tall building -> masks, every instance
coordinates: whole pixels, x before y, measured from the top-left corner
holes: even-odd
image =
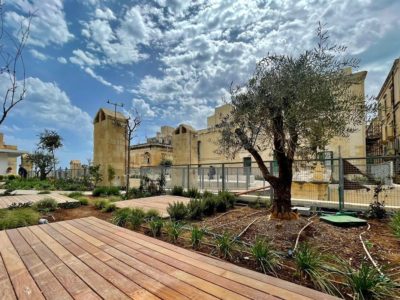
[[[100,108],[93,121],[94,127],[94,138],[93,165],[100,165],[100,170],[103,177],[102,185],[113,185],[122,186],[125,184],[126,164],[127,142],[125,137],[126,133],[126,126],[127,118],[122,114],[118,112],[114,112],[104,108]],[[108,168],[111,167],[115,170],[115,179],[111,182],[108,181]]]
[[[394,62],[389,73],[384,82],[378,95],[379,111],[379,115],[378,115],[381,127],[382,136],[381,141],[382,141],[383,155],[396,155],[400,154],[400,57],[394,61]]]
[[[18,150],[17,146],[15,145],[8,145],[4,143],[4,137],[3,133],[0,133],[0,175],[10,175],[12,174],[16,175],[18,171],[17,164],[17,157],[18,157],[28,153],[27,152]]]

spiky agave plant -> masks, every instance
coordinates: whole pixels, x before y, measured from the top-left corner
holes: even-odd
[[[342,261],[341,264],[341,272],[346,282],[353,292],[353,298],[357,300],[369,300],[376,299],[378,300],[395,299],[400,296],[399,291],[399,287],[389,278],[380,274],[380,272],[375,268],[363,262],[358,269],[351,266],[346,262]]]
[[[251,248],[251,252],[265,274],[266,273],[272,273],[276,275],[276,269],[280,263],[280,257],[278,253],[273,248],[270,242],[266,240],[257,237],[255,243]]]
[[[336,287],[332,282],[330,276],[333,274],[326,269],[330,265],[328,257],[316,249],[312,247],[307,243],[301,243],[295,255],[295,259],[296,267],[298,275],[303,279],[307,279],[311,281],[316,288],[324,292],[331,294],[340,294],[339,290]]]

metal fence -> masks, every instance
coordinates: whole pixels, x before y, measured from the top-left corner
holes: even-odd
[[[83,178],[88,175],[88,169],[86,168],[72,169],[64,168],[60,168],[55,171],[56,172],[52,171],[47,175],[48,178],[65,179],[79,179]],[[34,170],[30,170],[27,175],[29,179],[30,178],[39,177],[39,172]]]
[[[371,202],[378,200],[385,203],[387,209],[400,209],[400,156],[398,157],[376,157],[321,159],[317,160],[299,160],[294,162],[293,167],[292,202],[296,205],[302,205],[323,207],[339,209],[367,209]],[[272,197],[273,191],[268,183],[264,179],[256,163],[253,162],[245,167],[242,163],[219,163],[204,165],[185,165],[166,167],[143,167],[139,169],[132,169],[131,173],[133,178],[139,178],[145,176],[157,181],[162,171],[165,176],[167,190],[176,186],[180,186],[185,189],[196,188],[202,191],[206,190],[213,191],[227,190],[233,192],[246,192],[246,198],[255,199],[259,196]],[[278,164],[274,161],[265,161],[273,175],[278,174]]]

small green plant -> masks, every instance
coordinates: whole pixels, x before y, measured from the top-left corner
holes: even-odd
[[[214,195],[212,192],[205,190],[202,195],[202,198],[213,197]]]
[[[38,192],[38,194],[48,194],[52,193],[48,190],[45,190]]]
[[[179,186],[174,186],[171,191],[171,194],[174,195],[179,196],[183,196],[183,187]]]
[[[191,199],[187,205],[187,215],[189,219],[196,220],[201,220],[203,216],[203,208],[204,210],[203,201],[200,199]]]
[[[100,200],[96,200],[94,201],[94,205],[96,209],[100,210],[104,208],[108,202],[108,200],[102,199]]]
[[[177,221],[182,220],[186,217],[187,213],[187,210],[185,204],[182,202],[174,202],[171,204],[170,202],[167,208],[167,211],[171,219],[172,219]]]
[[[115,168],[113,166],[109,165],[108,164],[107,173],[108,181],[110,186],[111,188],[111,186],[116,174]]]
[[[97,187],[93,190],[92,194],[94,197],[105,196],[109,196],[113,195],[118,196],[120,195],[120,191],[118,187],[106,187],[102,186],[104,187]]]
[[[26,208],[31,207],[33,204],[33,202],[29,201],[30,202],[21,203],[17,203],[13,202],[12,204],[8,206],[8,209]]]
[[[220,191],[218,194],[218,196],[224,200],[227,204],[227,207],[230,208],[234,208],[235,204],[237,199],[235,195],[229,192],[225,191]]]
[[[215,196],[215,208],[217,212],[226,212],[228,208],[227,202],[223,199],[221,197],[217,196],[216,198]]]
[[[170,240],[174,243],[176,243],[179,237],[182,232],[182,226],[184,225],[179,222],[169,222],[166,227],[167,234]]]
[[[186,196],[190,198],[200,198],[201,196],[201,195],[197,188],[191,188],[185,193],[185,197]]]
[[[84,196],[82,192],[72,192],[66,195],[68,196],[68,197],[79,200],[79,198],[83,197]]]
[[[216,247],[218,252],[221,257],[222,255],[225,259],[228,258],[232,259],[232,253],[234,249],[234,240],[231,235],[226,232],[224,232],[223,235],[216,237]]]
[[[104,212],[112,212],[116,210],[116,205],[113,203],[109,201],[107,201],[101,211]]]
[[[162,219],[156,218],[157,219],[153,219],[149,222],[149,226],[152,233],[153,237],[159,236],[163,227],[164,223]]]
[[[33,225],[37,224],[40,217],[39,213],[31,208],[20,208],[16,209],[8,210],[10,209],[4,209],[0,210],[0,230],[16,228],[26,226]]]
[[[312,248],[308,243],[302,243],[299,247],[297,252],[295,256],[295,262],[298,275],[303,279],[307,279],[311,281],[315,287],[325,292],[330,294],[334,294],[338,293],[338,291],[329,278],[329,274],[326,270],[326,266],[329,266],[328,260],[326,256],[316,249]]]
[[[68,209],[76,208],[80,206],[81,205],[79,201],[65,201],[67,202],[59,203],[58,206],[59,208]]]
[[[196,225],[195,224],[192,228],[191,233],[191,244],[193,249],[198,249],[205,233],[205,230],[202,228],[200,228]]]
[[[51,198],[46,198],[36,202],[33,206],[33,208],[41,212],[47,212],[54,211],[57,209],[58,205],[57,201]]]
[[[140,208],[132,208],[127,220],[127,224],[130,228],[135,230],[139,229],[141,225],[144,221],[145,216],[145,212]]]
[[[272,273],[276,275],[276,269],[279,264],[279,256],[277,252],[273,249],[271,244],[265,239],[256,238],[255,244],[251,247],[251,252],[261,268],[264,273]]]
[[[127,223],[128,218],[131,213],[131,209],[129,208],[123,208],[116,210],[113,214],[112,223],[118,226],[125,226]]]
[[[216,204],[215,197],[213,196],[205,198],[204,198],[202,202],[203,202],[203,211],[204,215],[209,216],[213,215],[215,212]]]
[[[149,209],[146,213],[146,219],[149,220],[153,220],[158,219],[162,216],[160,216],[160,212],[158,210],[154,209]]]
[[[400,239],[400,211],[397,211],[392,217],[390,222],[390,226],[395,236],[399,239]]]
[[[88,198],[84,197],[80,197],[77,199],[80,203],[80,204],[85,206],[89,204],[89,202]]]
[[[393,281],[386,277],[381,275],[373,266],[368,265],[364,263],[361,264],[360,268],[356,269],[351,266],[346,262],[341,263],[341,272],[344,277],[346,282],[351,289],[353,293],[353,299],[361,300],[378,299],[378,300],[393,299],[397,298],[399,295],[399,291]]]

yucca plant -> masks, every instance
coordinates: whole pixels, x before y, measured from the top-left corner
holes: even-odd
[[[226,259],[227,258],[232,258],[232,253],[234,249],[234,240],[230,234],[226,232],[224,232],[224,234],[220,236],[216,237],[216,247],[220,256],[222,256]]]
[[[272,273],[276,275],[276,269],[280,263],[279,254],[274,250],[272,246],[268,241],[264,239],[257,238],[254,244],[251,248],[251,252],[265,274],[266,273]]]
[[[129,227],[135,230],[139,229],[140,225],[144,222],[145,212],[140,208],[132,208],[127,220],[127,223]]]
[[[394,299],[399,296],[399,290],[395,283],[386,276],[382,276],[376,268],[367,264],[363,263],[361,265],[358,269],[352,267],[346,261],[341,263],[340,273],[343,275],[346,282],[353,292],[353,299],[360,300],[367,300],[378,299],[376,300]]]
[[[172,204],[170,203],[167,208],[167,211],[171,219],[172,219],[177,221],[182,220],[186,217],[187,213],[187,209],[184,203],[182,202],[173,202]]]
[[[191,233],[191,244],[193,249],[198,249],[205,233],[205,230],[202,228],[200,228],[196,225],[195,224],[192,228]]]
[[[390,224],[390,226],[395,236],[400,239],[400,211],[398,213],[397,211],[391,219]]]
[[[332,282],[329,277],[332,273],[327,271],[327,267],[330,265],[329,262],[328,257],[316,249],[312,248],[308,243],[302,243],[299,247],[297,252],[295,256],[295,260],[297,271],[301,278],[310,280],[314,286],[324,292],[331,294],[340,294],[338,290]]]
[[[175,244],[182,232],[182,230],[183,224],[182,224],[178,222],[169,222],[166,227],[168,238]]]
[[[162,228],[164,224],[164,221],[162,219],[156,218],[154,219],[152,219],[149,223],[150,229],[152,233],[153,237],[159,236],[161,233]]]
[[[114,212],[112,220],[112,223],[118,226],[125,226],[127,223],[128,218],[131,213],[131,209],[129,208],[122,208]]]

